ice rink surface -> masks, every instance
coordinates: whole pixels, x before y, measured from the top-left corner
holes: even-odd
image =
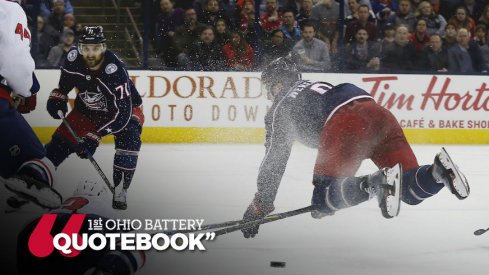
[[[148,252],[145,266],[138,274],[206,274],[213,275],[268,274],[389,275],[435,274],[446,275],[471,274],[480,275],[489,273],[489,232],[480,236],[472,235],[476,229],[489,227],[489,146],[448,146],[447,151],[465,174],[471,186],[471,196],[461,202],[446,189],[417,206],[402,205],[399,217],[388,220],[383,218],[375,199],[316,221],[306,214],[263,225],[255,239],[244,239],[239,231],[224,235],[211,242],[203,242],[208,251],[180,252]],[[128,210],[123,213],[128,217],[142,219],[201,218],[210,223],[240,219],[256,190],[256,177],[264,152],[263,145],[146,145],[142,148],[136,174],[128,195]],[[295,144],[275,204],[277,213],[310,205],[312,170],[316,155],[314,150]],[[21,225],[13,219],[29,221],[41,213],[35,206],[29,206],[16,214],[3,214],[6,206],[2,204],[1,219],[3,226],[2,234],[5,240],[1,247],[10,258],[2,259],[8,267],[15,266],[15,239]],[[63,186],[57,186],[65,198],[72,193],[78,181],[88,177],[97,179],[97,174],[89,162],[72,156],[57,170],[56,178],[63,178]],[[113,145],[102,145],[94,156],[110,179],[112,173]],[[431,164],[440,146],[412,146],[420,164]],[[359,175],[371,173],[377,169],[371,161],[365,161],[359,171]],[[270,261],[287,262],[284,268],[270,267]],[[0,199],[7,200],[7,191],[2,187]]]

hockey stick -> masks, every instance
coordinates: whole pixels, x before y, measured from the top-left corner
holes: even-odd
[[[474,232],[474,235],[478,236],[483,234],[488,231],[489,231],[489,228],[485,229],[479,229]]]
[[[199,228],[201,229],[193,230],[182,230],[164,231],[165,234],[169,235],[173,235],[179,233],[191,233],[195,232],[204,231],[226,227],[224,228],[213,232],[227,231],[224,233],[217,234],[220,235],[229,233],[257,224],[266,223],[282,219],[304,213],[310,212],[314,208],[311,206],[309,206],[304,208],[276,214],[272,214],[260,219],[249,221],[240,220],[230,221],[219,223],[204,225]]]
[[[87,156],[87,157],[95,168],[104,181],[107,186],[112,193],[114,193],[114,188],[111,184],[107,177],[91,154],[87,151],[85,152]],[[66,119],[62,111],[58,111],[58,115],[62,120],[68,130],[72,135],[74,137],[78,144],[80,144],[84,142],[76,133],[72,128],[68,121]]]
[[[195,232],[204,231],[226,227],[239,226],[247,223],[258,222],[259,222],[265,219],[272,218],[272,216],[287,214],[287,213],[296,211],[298,210],[293,210],[288,212],[276,214],[271,214],[261,219],[254,220],[250,221],[239,220],[229,221],[218,223],[204,225],[199,228],[200,229],[192,230],[179,230],[165,231],[164,233],[168,235],[173,235],[177,233],[191,233]],[[306,208],[302,208],[302,209],[306,209],[307,207]],[[313,209],[309,210],[310,211]]]
[[[202,226],[200,230],[188,230],[176,231],[164,232],[168,235],[172,235],[178,233],[189,233],[208,230],[222,227],[226,227],[225,228],[210,232],[217,234],[214,236],[218,236],[233,232],[252,226],[271,222],[279,220],[309,212],[315,209],[313,206],[309,206],[302,208],[298,209],[280,213],[274,214],[269,215],[261,219],[254,220],[245,222],[244,220],[226,222],[207,225]],[[224,224],[229,224],[227,228]]]
[[[274,214],[267,216],[262,219],[246,222],[238,225],[232,226],[211,232],[218,236],[226,234],[233,232],[256,225],[264,224],[290,217],[310,212],[316,208],[312,206],[302,208],[298,209],[280,213]]]
[[[201,226],[199,229],[191,230],[193,229],[187,230],[178,230],[164,231],[165,234],[169,235],[173,235],[177,233],[190,233],[215,229],[221,228],[224,227],[234,226],[245,223],[245,221],[241,220],[235,220],[233,221],[229,221],[218,223],[210,224]]]

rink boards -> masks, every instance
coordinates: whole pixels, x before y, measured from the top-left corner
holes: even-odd
[[[222,72],[185,72],[132,70],[129,73],[143,99],[143,109],[145,116],[145,127],[143,133],[143,141],[147,143],[262,143],[264,138],[264,124],[263,119],[271,103],[267,100],[260,83],[260,73]],[[320,80],[336,84],[350,82],[368,91],[378,103],[392,111],[403,128],[410,142],[420,144],[489,144],[489,117],[486,113],[489,109],[489,90],[483,76],[434,75],[378,74],[303,74],[304,79]],[[32,113],[25,116],[43,142],[47,142],[60,121],[52,119],[45,110],[46,101],[51,90],[56,87],[59,79],[60,70],[36,70],[41,86],[41,90],[38,95],[38,108]],[[72,91],[69,98],[74,99],[76,93]],[[111,142],[111,138],[106,138],[104,142]]]

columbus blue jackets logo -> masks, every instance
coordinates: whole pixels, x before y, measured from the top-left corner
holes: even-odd
[[[117,71],[117,69],[118,69],[116,65],[112,63],[111,63],[107,65],[105,69],[105,71],[107,74],[111,74]]]
[[[77,50],[73,50],[69,52],[67,56],[67,59],[71,62],[72,62],[77,58],[78,52]]]
[[[100,90],[98,86],[97,87],[97,92],[93,92],[87,91],[83,92],[78,95],[80,98],[89,109],[96,111],[108,111],[107,108],[107,104],[106,99],[102,92]]]

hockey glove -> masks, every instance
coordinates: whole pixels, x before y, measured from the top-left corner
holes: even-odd
[[[17,106],[17,110],[21,113],[26,114],[24,113],[29,113],[34,110],[35,110],[37,102],[37,98],[35,93],[31,96],[26,98],[20,96],[16,96],[13,98],[14,104],[15,105]]]
[[[83,137],[82,138],[82,142],[78,143],[77,148],[76,154],[81,158],[84,159],[88,158],[89,154],[91,157],[95,152],[97,147],[98,147],[101,137],[94,133],[89,132]]]
[[[244,214],[243,219],[244,222],[247,222],[261,219],[269,214],[274,211],[274,206],[269,204],[265,204],[255,197],[255,198],[249,206]],[[258,232],[259,224],[244,228],[241,230],[245,238],[253,238]]]
[[[56,88],[57,89],[53,89],[51,93],[47,102],[47,110],[50,115],[55,119],[61,119],[58,114],[58,111],[62,111],[64,115],[65,114],[67,113],[68,109],[67,105],[68,101],[68,97],[58,89]]]

